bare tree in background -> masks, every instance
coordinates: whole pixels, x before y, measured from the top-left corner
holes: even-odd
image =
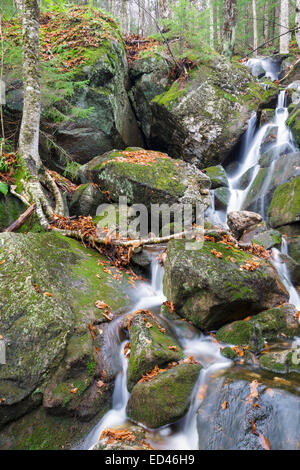
[[[299,29],[296,30],[296,38],[298,46],[300,49],[300,0],[296,0],[296,18],[295,22],[296,24],[296,28],[299,28]]]
[[[289,29],[289,0],[281,0],[280,7],[280,36],[281,34],[280,41],[280,53],[284,54],[289,52],[289,46],[290,34],[285,34]]]
[[[258,41],[257,21],[257,15],[256,4],[256,0],[252,0],[252,4],[253,20],[253,45],[254,55],[257,55]]]
[[[235,43],[236,38],[237,18],[238,14],[237,5],[237,0],[223,0],[224,10],[223,38],[224,42],[223,49],[223,53],[226,57],[231,58],[233,54]]]

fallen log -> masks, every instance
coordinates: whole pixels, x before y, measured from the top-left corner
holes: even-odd
[[[9,227],[4,230],[4,232],[13,232],[21,227],[32,214],[36,209],[36,204],[32,204],[24,213],[19,216],[17,220],[12,223]]]

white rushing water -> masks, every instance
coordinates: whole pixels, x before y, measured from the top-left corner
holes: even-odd
[[[288,269],[287,264],[282,256],[287,254],[286,249],[285,243],[280,251],[274,247],[272,250],[272,256],[271,260],[278,273],[281,280],[287,290],[289,294],[289,303],[293,304],[296,308],[300,310],[300,296],[297,291],[295,287],[294,287],[290,278],[290,274]]]
[[[286,153],[293,152],[297,150],[294,144],[292,134],[286,123],[288,116],[288,110],[286,106],[286,92],[284,90],[279,93],[277,105],[274,118],[272,122],[264,125],[256,132],[257,119],[255,114],[250,118],[248,128],[245,134],[242,145],[242,156],[237,171],[229,177],[229,187],[231,193],[227,212],[242,210],[248,193],[260,169],[259,160],[261,156],[261,146],[269,133],[276,133],[276,140],[268,150],[272,155],[272,162],[268,169],[268,173],[261,190],[260,204],[257,210],[263,216],[265,216],[265,196],[272,179],[275,164],[280,155],[280,151],[284,148]],[[250,174],[248,185],[245,189],[241,189],[241,181],[248,171]]]
[[[153,431],[153,437],[149,442],[154,449],[183,450],[193,450],[198,448],[198,441],[196,425],[196,414],[202,399],[198,391],[204,390],[212,374],[223,370],[231,365],[231,361],[221,355],[219,346],[212,337],[196,333],[190,338],[181,337],[180,342],[186,358],[192,356],[201,362],[203,367],[191,396],[190,407],[188,413],[175,427],[172,425]],[[75,448],[92,450],[97,443],[104,429],[126,426],[127,421],[126,408],[130,395],[127,389],[127,376],[128,360],[124,354],[124,347],[127,341],[120,342],[118,330],[122,318],[114,321],[109,325],[108,338],[111,344],[111,354],[117,347],[121,368],[116,377],[111,410],[107,412],[85,439]],[[132,312],[142,309],[152,309],[160,306],[166,299],[163,293],[163,283],[164,269],[158,258],[159,251],[154,248],[151,254],[152,259],[151,272],[151,282],[141,282],[137,289],[139,298]]]
[[[281,61],[275,60],[270,57],[266,57],[262,58],[259,58],[252,58],[247,61],[246,64],[251,70],[252,74],[257,77],[259,77],[264,74],[264,77],[269,78],[273,81],[278,80],[279,75],[281,68]]]

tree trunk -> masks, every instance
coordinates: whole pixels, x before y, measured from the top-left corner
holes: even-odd
[[[280,34],[282,35],[280,38],[280,54],[284,54],[289,52],[289,47],[290,33],[286,34],[283,33],[286,33],[289,29],[289,0],[281,0],[280,17]]]
[[[210,45],[213,49],[214,47],[214,16],[213,11],[212,0],[207,0],[207,8],[209,11],[209,21],[210,37]]]
[[[257,19],[256,4],[256,0],[252,0],[253,19],[253,50],[257,52],[254,52],[254,55],[257,55],[258,42],[257,23]]]
[[[19,153],[27,173],[25,177],[21,182],[23,186],[23,193],[19,198],[24,198],[30,203],[36,203],[36,211],[41,224],[46,228],[48,227],[47,217],[52,219],[53,215],[53,211],[48,202],[41,187],[40,181],[43,181],[48,188],[53,192],[56,202],[56,213],[63,213],[63,203],[62,198],[52,178],[45,170],[42,164],[39,154],[39,136],[41,104],[40,92],[39,41],[40,0],[23,0],[22,25],[23,55],[23,70],[24,84],[23,113],[19,139]]]
[[[19,150],[23,160],[26,161],[27,166],[33,176],[37,176],[41,166],[41,162],[38,151],[40,120],[41,105],[40,98],[40,81],[39,58],[39,19],[40,9],[39,0],[24,0],[23,25],[22,33],[23,35],[23,64],[24,86],[24,99],[23,114],[19,140]]]
[[[223,0],[224,8],[224,15],[223,36],[224,44],[223,49],[223,53],[227,58],[231,58],[233,54],[234,50],[235,42],[236,38],[237,16],[237,0]]]
[[[296,25],[296,28],[299,28],[297,31],[296,29],[296,38],[298,46],[299,48],[300,46],[300,4],[300,0],[296,0],[296,17],[295,21]]]

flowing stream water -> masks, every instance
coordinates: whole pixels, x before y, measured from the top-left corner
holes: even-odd
[[[232,362],[221,355],[219,346],[212,337],[203,335],[196,331],[188,335],[182,334],[176,323],[168,320],[169,327],[176,336],[182,347],[186,357],[192,356],[201,362],[203,367],[190,399],[190,407],[186,416],[176,423],[151,432],[149,442],[153,449],[182,450],[193,450],[198,448],[198,438],[196,424],[197,411],[203,398],[201,391],[205,390],[210,380],[223,373],[225,369],[231,366]],[[260,168],[259,161],[261,154],[261,146],[267,133],[272,129],[277,128],[276,142],[272,146],[273,159],[269,171],[272,173],[274,163],[279,156],[278,147],[284,145],[291,152],[296,151],[290,132],[285,123],[287,115],[285,91],[279,93],[277,106],[273,122],[265,125],[257,130],[257,119],[254,113],[250,119],[248,129],[243,138],[241,155],[238,167],[234,174],[229,177],[230,192],[231,194],[228,211],[241,210],[248,192]],[[84,449],[92,449],[98,441],[102,432],[106,428],[125,426],[128,421],[126,414],[126,407],[130,395],[127,389],[127,374],[128,360],[124,355],[124,342],[119,335],[122,318],[115,320],[109,325],[107,335],[110,342],[110,353],[119,355],[119,372],[116,377],[113,398],[112,408],[101,420],[77,448]],[[138,298],[132,312],[142,309],[150,309],[158,314],[162,304],[166,299],[163,293],[163,283],[164,269],[157,258],[163,249],[152,247],[147,250],[152,259],[151,270],[151,282],[140,282],[138,289]],[[273,248],[271,260],[290,296],[290,302],[300,308],[300,298],[291,281],[287,265],[284,258],[287,253],[287,243],[283,236],[281,251]],[[248,186],[244,189],[240,189],[241,177],[251,169],[251,176]],[[215,214],[213,205],[209,214],[215,217],[215,221],[224,225],[224,214]],[[262,200],[258,211],[264,216],[264,201]],[[270,181],[269,176],[264,185],[265,191]]]

